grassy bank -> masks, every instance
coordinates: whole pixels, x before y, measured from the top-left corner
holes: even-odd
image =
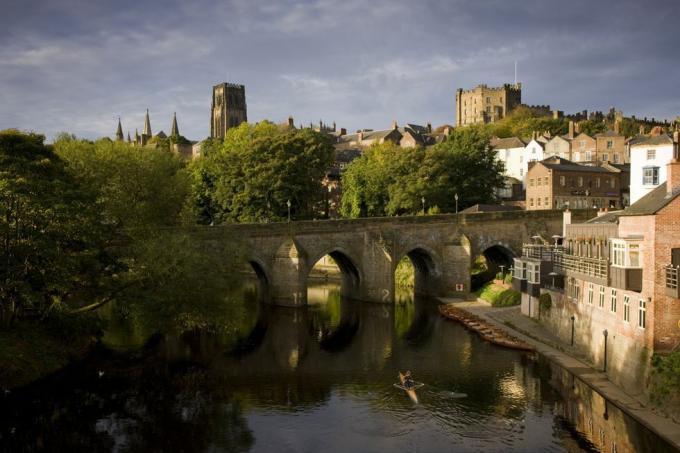
[[[492,306],[501,307],[519,305],[521,301],[520,298],[520,293],[517,291],[499,284],[489,282],[474,293],[477,297],[489,302]]]
[[[37,321],[23,321],[8,329],[0,329],[0,388],[12,388],[25,385],[50,374],[64,367],[73,361],[84,357],[96,341],[96,337],[89,335],[71,336],[57,333],[52,327]]]

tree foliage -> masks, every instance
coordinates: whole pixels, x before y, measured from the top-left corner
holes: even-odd
[[[291,202],[291,214],[294,219],[308,219],[313,217],[322,199],[321,181],[333,161],[333,148],[327,136],[308,129],[294,130],[280,127],[268,122],[262,122],[255,125],[245,123],[228,131],[223,143],[217,145],[213,142],[207,144],[203,157],[195,162],[192,169],[194,195],[199,217],[205,223],[240,222],[256,222],[286,219],[288,210],[287,201]]]
[[[454,212],[456,208],[455,194],[459,197],[458,208],[462,209],[477,203],[487,203],[495,200],[495,189],[503,185],[502,164],[497,161],[489,147],[489,139],[484,127],[470,127],[455,131],[447,140],[431,148],[402,148],[390,142],[373,146],[349,165],[343,176],[343,191],[341,211],[344,216],[351,217],[417,214],[423,211],[423,197],[425,201],[425,210],[429,212]]]

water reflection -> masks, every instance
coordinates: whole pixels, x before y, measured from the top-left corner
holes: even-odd
[[[459,326],[439,318],[434,300],[406,298],[391,306],[341,299],[337,286],[323,285],[310,290],[309,307],[299,309],[258,306],[254,293],[243,297],[243,309],[249,314],[233,335],[218,336],[197,332],[179,337],[153,336],[144,347],[124,352],[101,348],[87,361],[2,400],[0,415],[0,450],[25,451],[39,449],[82,451],[368,451],[402,450],[443,451],[571,451],[584,449],[611,451],[613,441],[617,451],[648,451],[658,439],[603,402],[601,398],[550,363],[485,343]],[[421,404],[413,405],[403,392],[393,387],[398,370],[413,369],[417,380],[427,383],[419,392]],[[119,347],[125,338],[140,338],[125,332],[109,334]],[[603,430],[604,442],[599,442],[599,430]]]

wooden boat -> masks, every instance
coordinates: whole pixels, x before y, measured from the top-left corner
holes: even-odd
[[[406,378],[400,371],[399,373],[400,384],[393,384],[398,388],[404,390],[409,397],[414,403],[418,404],[418,398],[415,389],[424,385],[424,384],[420,383],[416,384],[412,387],[408,389],[405,385]]]

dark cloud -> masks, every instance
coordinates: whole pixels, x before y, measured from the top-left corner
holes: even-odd
[[[525,103],[546,104],[567,111],[620,108],[627,114],[672,118],[680,111],[677,51],[679,15],[675,1],[589,0],[556,1],[542,0],[426,0],[419,2],[400,0],[315,0],[145,1],[28,0],[4,4],[0,23],[0,126],[42,131],[50,137],[64,129],[89,138],[113,133],[119,114],[125,129],[141,128],[143,112],[149,107],[154,131],[169,129],[173,110],[177,112],[182,133],[195,140],[208,135],[211,85],[227,80],[246,84],[250,120],[282,121],[292,114],[297,122],[335,121],[349,129],[387,127],[391,120],[438,124],[454,122],[454,89],[483,83],[496,84],[512,81],[517,60]]]

